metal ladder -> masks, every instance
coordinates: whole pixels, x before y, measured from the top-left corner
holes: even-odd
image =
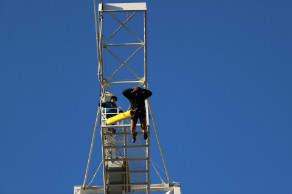
[[[150,135],[149,131],[150,127],[148,123],[147,127],[148,137],[146,141],[142,138],[143,133],[138,131],[137,140],[134,144],[131,142],[132,138],[129,124],[118,123],[117,125],[106,125],[102,124],[101,128],[102,146],[103,167],[104,171],[103,178],[104,176],[104,190],[106,194],[127,193],[138,191],[143,191],[146,193],[150,194]],[[145,162],[144,168],[141,168],[141,164]],[[138,130],[141,124],[137,124]],[[141,181],[142,178],[145,181]],[[140,180],[138,182],[134,180]]]

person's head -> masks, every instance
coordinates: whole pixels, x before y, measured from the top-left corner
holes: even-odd
[[[133,93],[136,97],[137,96],[141,93],[141,88],[137,86],[138,87],[134,87],[133,89]]]
[[[112,96],[110,99],[110,103],[111,102],[115,103],[117,101],[117,97],[116,96]]]

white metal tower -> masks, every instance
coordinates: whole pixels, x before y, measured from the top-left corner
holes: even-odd
[[[84,181],[82,186],[74,186],[74,194],[97,193],[113,194],[132,193],[139,193],[164,192],[177,194],[181,194],[181,188],[179,183],[171,182],[167,169],[154,118],[149,98],[145,101],[146,109],[146,123],[148,135],[148,139],[141,141],[138,138],[143,136],[138,132],[137,141],[134,145],[131,141],[130,125],[125,122],[120,122],[115,125],[105,125],[106,114],[101,105],[98,109],[90,150]],[[98,57],[98,76],[101,88],[100,102],[108,100],[113,94],[112,86],[118,84],[125,88],[125,85],[134,84],[148,89],[147,56],[147,12],[146,3],[100,3],[98,6],[98,13],[97,15],[95,0],[94,1],[94,6],[96,22],[96,30]],[[152,162],[150,155],[150,114],[152,120],[158,143],[167,178],[168,184],[162,180],[162,184],[151,184],[150,179],[150,166]],[[100,122],[102,148],[103,186],[93,186],[91,182],[87,183],[88,175],[96,132]],[[141,28],[143,33],[143,38],[139,38],[127,24],[138,14],[143,15],[143,20],[140,26],[135,26],[135,28]],[[106,66],[111,64],[104,64],[104,51],[109,53],[112,58],[120,63],[118,68],[113,70],[109,75],[105,73]],[[119,23],[119,27],[107,38],[105,38],[103,28],[105,24],[110,25],[112,24],[107,22],[105,16],[115,18],[113,19]],[[136,47],[133,53],[124,61],[111,50],[116,47],[123,48]],[[120,38],[118,43],[110,43],[114,38],[122,29],[126,30],[137,41],[129,43]],[[143,47],[144,50],[141,62],[135,62],[138,67],[140,65],[143,70],[135,72],[128,64],[129,62]],[[124,80],[115,75],[125,67],[135,78],[135,80],[128,79]],[[122,12],[127,13],[127,18],[123,23],[117,14]],[[112,81],[114,75],[116,80]],[[136,127],[141,127],[138,123]],[[95,178],[95,174],[92,180]]]

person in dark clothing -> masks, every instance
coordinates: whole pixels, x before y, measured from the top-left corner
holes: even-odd
[[[105,101],[101,103],[101,106],[104,108],[103,113],[106,113],[106,118],[109,118],[117,115],[118,111],[117,112],[117,107],[115,103],[117,101],[117,97],[116,96],[112,96],[110,99],[110,101]],[[117,131],[113,128],[108,128],[108,131],[112,133],[114,133]],[[123,112],[121,109],[119,112]]]
[[[136,140],[137,133],[136,130],[136,125],[139,117],[141,124],[142,131],[144,135],[144,139],[147,139],[146,119],[145,100],[151,96],[152,94],[152,92],[146,89],[143,89],[139,87],[133,87],[135,88],[130,88],[123,91],[123,95],[127,98],[129,99],[131,105],[131,109],[135,111],[135,115],[131,120],[131,126],[132,142],[134,143]]]
[[[117,107],[115,103],[117,101],[117,97],[116,96],[112,96],[110,99],[110,101],[105,101],[101,103],[101,105],[104,109],[104,111],[106,114],[106,118],[109,118],[114,116],[117,115]]]

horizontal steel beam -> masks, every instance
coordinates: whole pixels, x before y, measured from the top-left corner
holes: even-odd
[[[104,159],[104,161],[141,161],[149,159],[147,158],[121,158],[117,159]]]
[[[131,124],[125,124],[121,125],[102,125],[102,128],[127,128],[131,127]],[[141,124],[137,124],[136,127],[141,127]]]
[[[119,148],[143,148],[148,146],[146,145],[129,145],[125,146],[104,146],[103,145],[104,149]]]
[[[104,133],[101,135],[106,136],[111,136],[116,135],[114,136],[118,135],[120,136],[123,135],[121,136],[128,135],[133,135],[131,133],[127,132],[123,133]],[[144,133],[142,132],[137,132],[137,135],[144,135]],[[150,135],[149,131],[148,134],[147,132],[148,136]]]
[[[146,12],[143,10],[114,10],[106,11],[108,10],[103,10],[99,12],[128,12],[132,11],[139,12]]]
[[[120,125],[102,125],[102,128],[127,128],[131,127],[131,124],[124,124]],[[137,124],[136,127],[141,127],[141,124]],[[147,127],[151,126],[149,124],[148,123]]]
[[[87,187],[84,189],[83,190],[82,186],[75,186],[74,189],[74,194],[79,194],[96,193],[104,193],[104,186],[97,186]],[[173,191],[175,186],[170,186],[167,184],[151,184],[150,187],[150,191],[153,192],[161,192],[165,191],[165,192],[169,191]],[[147,186],[137,185],[132,185],[131,188],[131,192],[145,192]]]
[[[132,134],[128,132],[125,132],[121,133],[104,133],[101,135],[130,135]],[[141,132],[137,132],[138,136],[140,134],[144,134]],[[146,133],[149,134],[149,133],[150,132]]]
[[[125,174],[140,173],[146,173],[149,171],[145,170],[140,170],[136,171],[131,171],[125,172],[127,171],[121,171],[107,172],[109,174]]]
[[[129,185],[127,186],[140,185],[146,185],[149,183],[131,183],[125,184],[127,183],[123,184],[106,184],[106,186],[124,186]]]
[[[146,11],[147,9],[146,3],[144,2],[141,2],[137,3],[100,3],[98,9],[99,12],[121,12],[138,11]]]
[[[107,82],[110,84],[144,84],[144,81],[118,81],[116,82]]]
[[[104,48],[108,47],[119,46],[144,46],[144,43],[126,43],[122,44],[104,44],[103,46]]]

